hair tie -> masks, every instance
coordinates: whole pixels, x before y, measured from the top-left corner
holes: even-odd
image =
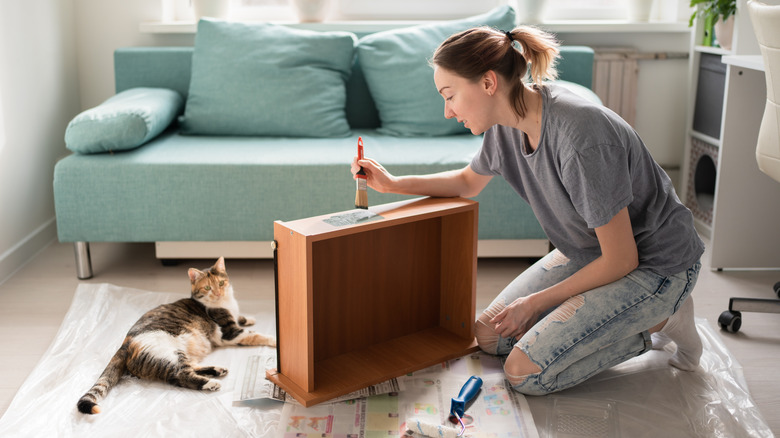
[[[512,31],[504,31],[505,35],[507,36],[510,41],[510,42],[514,41],[514,38],[511,32]]]

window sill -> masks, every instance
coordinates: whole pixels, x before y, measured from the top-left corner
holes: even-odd
[[[631,22],[623,20],[575,20],[570,21],[553,21],[540,24],[539,27],[554,33],[686,33],[690,32],[687,22]],[[377,20],[375,21],[330,21],[315,23],[303,23],[291,21],[271,21],[275,23],[298,28],[323,31],[337,30],[353,32],[374,32],[412,26],[424,23],[428,23],[432,21],[388,20]],[[139,27],[140,33],[163,34],[196,34],[197,24],[191,21],[179,21],[177,22],[142,22]]]

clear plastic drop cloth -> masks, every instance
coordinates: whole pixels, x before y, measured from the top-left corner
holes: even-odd
[[[127,331],[142,314],[158,305],[188,297],[184,294],[150,292],[104,284],[81,284],[55,338],[45,354],[20,389],[0,421],[0,437],[266,437],[274,437],[283,404],[271,401],[257,406],[233,406],[235,379],[243,358],[250,354],[270,354],[273,350],[267,347],[226,347],[215,349],[201,364],[228,367],[229,374],[221,379],[221,391],[205,392],[180,388],[161,382],[152,382],[127,376],[121,379],[100,404],[102,412],[96,415],[83,415],[76,408],[77,400],[92,386],[122,342]],[[263,314],[256,315],[257,323],[251,330],[272,335],[275,330],[273,301],[262,304]]]
[[[652,438],[715,437],[729,438],[774,436],[751,397],[741,367],[705,319],[696,317],[696,326],[703,343],[703,353],[698,370],[693,372],[681,371],[669,365],[668,360],[676,347],[671,343],[662,350],[653,350],[603,372],[576,387],[544,397],[526,397],[541,437],[559,438],[568,437]]]
[[[102,412],[96,415],[83,415],[76,410],[76,402],[94,383],[122,341],[129,327],[146,311],[160,304],[183,298],[184,294],[150,292],[104,284],[81,284],[52,344],[20,389],[0,421],[0,437],[283,437],[279,425],[283,404],[269,400],[237,404],[233,402],[237,374],[250,355],[274,355],[274,350],[267,347],[228,347],[216,349],[202,364],[227,367],[231,372],[221,380],[222,390],[215,392],[202,392],[125,376],[100,404]],[[750,396],[739,365],[704,318],[696,320],[697,328],[705,346],[699,371],[682,372],[666,364],[674,345],[662,350],[649,352],[602,373],[575,388],[544,397],[526,397],[540,437],[617,437],[630,438],[653,437],[769,437],[773,436]],[[267,334],[274,334],[273,302],[249,302],[238,295],[242,309],[262,309],[256,313],[247,313],[258,320],[253,330]]]

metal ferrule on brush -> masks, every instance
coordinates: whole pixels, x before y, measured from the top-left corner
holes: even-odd
[[[367,179],[362,169],[357,173],[356,187],[358,191],[366,191],[367,189]]]

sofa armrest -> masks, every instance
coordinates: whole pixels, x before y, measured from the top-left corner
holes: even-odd
[[[114,53],[115,93],[119,93],[133,88],[146,87],[171,89],[177,91],[186,98],[189,88],[194,47],[126,47],[116,49]]]
[[[594,55],[594,50],[586,46],[560,46],[560,53],[561,57],[558,63],[557,67],[559,75],[559,79],[575,83],[584,86],[592,90]]]
[[[599,105],[603,105],[602,101],[594,91],[577,83],[572,82],[564,80],[557,80],[552,82],[557,84],[582,97],[590,101]]]
[[[119,93],[97,106],[80,113],[68,124],[65,134],[66,147],[75,152],[84,154],[133,149],[147,142],[165,130],[182,111],[184,106],[184,100],[178,92],[162,88],[135,88]]]

